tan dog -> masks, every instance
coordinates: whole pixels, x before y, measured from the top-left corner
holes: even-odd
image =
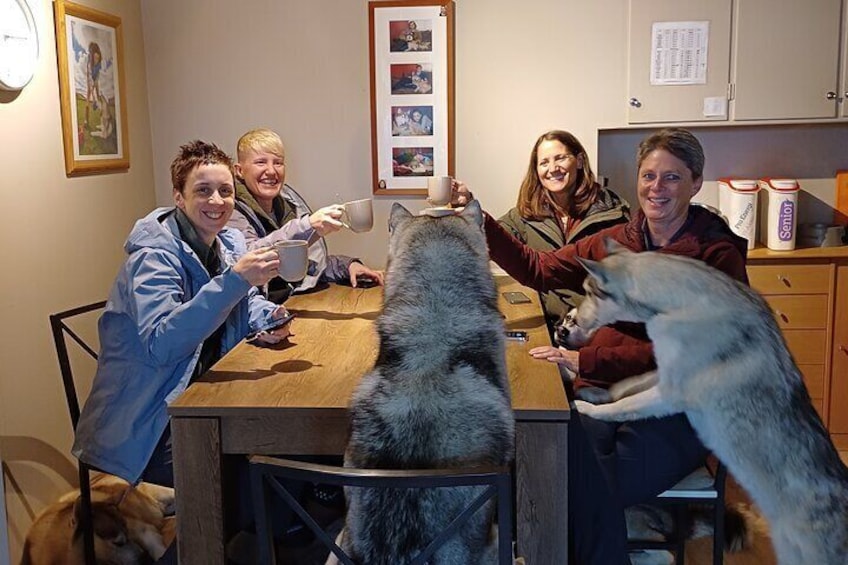
[[[173,537],[173,519],[165,516],[174,513],[174,490],[169,488],[143,482],[133,489],[124,479],[100,473],[92,479],[91,492],[96,562],[114,565],[135,565],[151,558],[156,561],[163,555]],[[21,565],[82,565],[84,561],[83,535],[79,526],[82,508],[78,489],[64,495],[55,503],[46,508],[35,520],[26,536]]]

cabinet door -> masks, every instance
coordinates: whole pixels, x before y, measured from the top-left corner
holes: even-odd
[[[835,118],[837,110],[836,100],[840,36],[841,0],[737,0],[734,22],[734,82],[733,117],[737,120],[825,118]]]
[[[840,264],[837,270],[836,298],[834,322],[831,373],[829,430],[835,434],[848,434],[848,264]]]
[[[622,102],[629,104],[628,119],[629,123],[719,121],[725,121],[727,117],[726,106],[729,77],[731,0],[713,0],[706,2],[699,0],[629,0],[629,60],[628,99]],[[654,25],[669,22],[709,22],[707,53],[706,84],[652,84],[651,77],[652,60],[660,55],[652,50]],[[710,102],[719,104],[725,111],[716,115],[716,110],[707,110]]]
[[[843,32],[841,40],[842,42],[842,58],[841,87],[838,93],[841,100],[840,104],[842,117],[848,117],[848,3],[846,3],[845,10],[843,10],[843,17],[842,26]]]

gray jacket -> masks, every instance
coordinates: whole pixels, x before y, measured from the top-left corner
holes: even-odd
[[[318,235],[309,223],[309,216],[313,212],[303,198],[290,185],[284,185],[280,196],[295,209],[295,218],[274,231],[270,230],[250,205],[237,197],[235,209],[227,226],[237,229],[243,233],[249,249],[269,246],[278,241],[290,239],[308,240],[310,244],[309,249],[309,266],[307,275],[294,292],[302,292],[315,287],[319,281],[349,283],[350,278],[349,269],[350,264],[359,259],[340,255],[330,255],[324,238]]]
[[[629,215],[629,207],[626,201],[622,200],[616,193],[608,189],[602,189],[597,200],[592,205],[584,218],[566,236],[558,223],[552,216],[541,220],[533,220],[521,217],[517,208],[512,208],[498,220],[500,224],[509,230],[511,234],[532,248],[541,251],[555,250],[615,224],[627,222]],[[556,289],[540,294],[548,322],[555,322],[582,301],[582,293],[567,289]]]
[[[92,389],[82,411],[72,451],[74,455],[87,464],[135,483],[139,480],[169,420],[166,406],[185,390],[194,371],[203,343],[221,324],[225,324],[220,353],[226,353],[251,331],[268,325],[276,305],[262,298],[258,291],[230,268],[246,250],[241,232],[225,228],[218,234],[224,271],[211,279],[200,260],[187,243],[181,239],[172,208],[159,208],[136,223],[125,244],[128,257],[118,273],[98,325],[101,349]]]

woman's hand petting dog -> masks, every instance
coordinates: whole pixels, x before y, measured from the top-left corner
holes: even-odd
[[[562,365],[571,371],[576,374],[579,370],[579,352],[575,350],[570,350],[563,347],[545,346],[541,346],[530,349],[529,353],[535,358],[545,360]]]

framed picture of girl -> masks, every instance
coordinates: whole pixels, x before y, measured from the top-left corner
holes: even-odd
[[[62,124],[66,171],[68,176],[129,169],[129,155],[122,45],[122,26],[120,18],[83,6],[62,0],[55,0],[55,16]]]

